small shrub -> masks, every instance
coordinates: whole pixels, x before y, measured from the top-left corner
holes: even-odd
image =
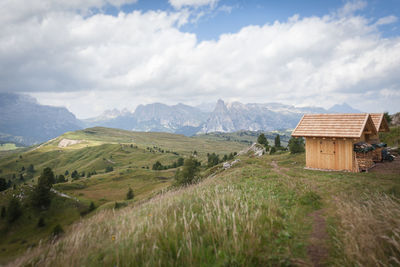
[[[79,175],[77,171],[77,170],[74,170],[71,174],[71,178],[76,179],[80,178],[79,177]]]
[[[107,166],[105,170],[106,173],[111,172],[114,170],[112,166]]]
[[[127,203],[123,202],[115,202],[114,209],[118,209],[124,207],[128,206],[127,205]]]
[[[45,222],[43,217],[40,217],[38,222],[37,227],[39,227],[40,228],[45,226]]]
[[[93,200],[90,204],[89,208],[89,212],[90,212],[96,209],[96,205],[95,207]]]
[[[53,228],[52,232],[52,236],[55,237],[57,237],[63,234],[64,232],[64,231],[60,224],[58,224]]]
[[[153,163],[152,170],[163,170],[163,166],[158,160],[154,165]]]
[[[129,189],[127,193],[127,197],[126,195],[127,200],[133,199],[134,197],[134,193],[132,189],[132,188],[129,187]]]

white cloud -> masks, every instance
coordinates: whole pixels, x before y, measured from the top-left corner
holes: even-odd
[[[355,12],[363,9],[367,6],[367,2],[362,0],[354,0],[352,1],[347,1],[344,6],[340,9],[339,10],[339,15],[344,16],[352,15]]]
[[[212,8],[214,8],[217,4],[219,0],[169,0],[169,2],[174,8],[179,9],[183,8],[184,7],[191,7],[196,8],[204,6],[208,6]]]
[[[91,11],[90,10],[94,8],[101,8],[108,4],[114,6],[119,7],[125,4],[137,3],[137,0],[31,0],[27,1],[23,0],[2,0],[0,3],[0,24],[9,23],[14,23],[33,18],[42,19],[50,12],[66,12],[70,11],[74,12],[76,11],[84,15],[90,15]]]
[[[30,92],[44,104],[65,105],[80,117],[95,116],[103,110],[114,107],[132,109],[140,103],[162,102],[170,104],[181,102],[192,104],[207,102],[221,98],[227,100],[239,100],[243,102],[270,102],[274,101],[298,105],[330,106],[336,103],[347,102],[364,111],[398,110],[400,83],[400,37],[382,38],[377,26],[371,25],[369,20],[360,16],[327,15],[323,17],[291,18],[286,22],[244,27],[237,33],[221,35],[218,40],[198,42],[195,34],[185,33],[179,30],[179,25],[186,22],[188,18],[187,10],[169,13],[161,11],[121,13],[116,17],[102,14],[97,14],[87,17],[72,11],[48,11],[42,19],[32,18],[10,23],[0,28],[0,91]]]
[[[392,15],[388,16],[387,16],[379,19],[375,24],[379,26],[380,25],[384,25],[391,24],[397,22],[398,18],[396,16]]]

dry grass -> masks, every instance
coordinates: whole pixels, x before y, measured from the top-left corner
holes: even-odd
[[[45,242],[14,262],[10,266],[207,266],[275,266],[312,264],[306,250],[313,224],[309,214],[320,208],[321,217],[327,219],[329,237],[321,243],[325,243],[330,254],[321,260],[335,266],[400,266],[400,201],[398,193],[398,174],[358,174],[337,172],[333,173],[304,170],[304,155],[276,155],[250,159],[243,156],[239,164],[214,176],[207,172],[211,177],[193,186],[163,193],[145,202],[118,210],[104,210],[71,226],[63,237],[51,244]]]
[[[342,233],[342,238],[341,245],[347,259],[360,266],[400,266],[400,199],[383,194],[369,195],[366,200],[352,201],[338,200],[338,215],[341,221]]]
[[[120,210],[103,211],[84,221],[73,225],[66,236],[51,244],[45,244],[29,252],[11,264],[15,266],[33,265],[38,266],[96,266],[100,265],[111,266],[128,266],[134,264],[140,266],[148,266],[239,265],[243,266],[276,265],[289,264],[291,260],[304,255],[303,243],[298,241],[304,237],[304,224],[299,224],[302,206],[293,200],[288,206],[288,198],[294,198],[293,194],[286,196],[285,188],[279,181],[270,181],[268,186],[261,186],[263,181],[243,181],[239,183],[231,183],[232,179],[240,179],[241,171],[229,173],[228,177],[217,179],[208,179],[195,186],[165,193],[137,207],[130,207]]]

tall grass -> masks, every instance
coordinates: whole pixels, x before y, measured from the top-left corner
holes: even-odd
[[[355,262],[359,266],[400,266],[400,199],[383,194],[376,194],[368,196],[367,200],[350,201],[338,200],[338,215],[341,220],[342,234],[341,246],[347,259],[351,262]]]
[[[138,207],[130,207],[117,211],[103,211],[89,219],[76,224],[68,231],[71,233],[51,244],[45,244],[31,251],[12,265],[61,266],[130,266],[134,265],[145,266],[180,266],[209,265],[226,266],[239,265],[243,266],[288,265],[297,258],[305,258],[304,241],[307,231],[306,224],[302,223],[304,211],[302,204],[296,201],[297,195],[275,180],[243,179],[237,183],[231,183],[234,173],[228,180],[209,179],[200,184],[161,195]]]

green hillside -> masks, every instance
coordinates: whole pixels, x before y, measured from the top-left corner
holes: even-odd
[[[391,147],[395,147],[399,148],[400,146],[400,126],[393,126],[391,127],[390,128],[390,132],[383,132],[379,134],[380,136],[380,140],[383,142],[389,144],[387,145]]]
[[[65,236],[53,244],[46,244],[33,250],[13,263],[17,266],[29,264],[59,266],[125,266],[134,264],[140,266],[209,266],[264,266],[324,264],[337,266],[374,265],[395,265],[399,258],[400,184],[398,173],[357,173],[313,171],[304,169],[304,154],[296,155],[283,154],[274,156],[266,155],[256,158],[246,155],[240,156],[240,163],[227,170],[214,169],[215,173],[196,185],[167,192],[142,203],[133,203],[121,210],[104,210],[78,224],[74,224]]]
[[[23,216],[11,226],[2,218],[0,225],[4,238],[0,240],[0,263],[11,262],[11,266],[159,266],[268,266],[311,265],[356,266],[396,265],[400,258],[400,181],[398,159],[385,168],[374,168],[368,173],[329,172],[305,170],[305,154],[292,155],[287,152],[256,157],[251,152],[235,157],[238,163],[225,170],[221,164],[208,169],[206,165],[206,154],[214,152],[221,155],[245,148],[245,142],[213,136],[188,137],[161,133],[139,133],[103,128],[92,128],[66,134],[30,151],[5,156],[1,162],[2,175],[8,177],[14,173],[20,174],[22,166],[34,165],[33,182],[44,167],[50,166],[57,174],[64,174],[65,170],[97,174],[73,180],[68,174],[68,182],[54,185],[55,189],[73,198],[67,198],[54,194],[51,206],[48,210],[35,210],[29,207],[29,197],[23,197]],[[197,184],[180,188],[172,186],[175,169],[152,170],[152,164],[159,160],[163,165],[170,165],[179,158],[194,155],[194,150],[202,163],[201,172],[202,180]],[[0,194],[0,205],[6,205],[12,194],[28,196],[32,179],[20,183],[15,190],[9,189]],[[52,242],[49,235],[56,224],[60,224],[66,233]],[[63,139],[80,140],[80,143],[64,147],[58,146]],[[136,192],[134,200],[124,200],[129,186]],[[39,229],[37,223],[40,216],[46,217],[46,226]],[[92,200],[97,208],[90,212],[89,205]],[[105,172],[110,165],[114,170]],[[32,249],[21,256],[28,247]]]
[[[272,131],[268,132],[256,131],[248,131],[242,130],[244,131],[240,131],[231,133],[224,133],[216,132],[198,135],[194,137],[197,138],[216,141],[230,141],[242,143],[249,145],[257,141],[258,136],[263,132],[267,138],[270,145],[274,145],[274,139],[279,133],[282,146],[286,146],[291,136],[291,130],[281,131]]]
[[[0,206],[6,207],[12,195],[23,193],[26,197],[22,200],[24,216],[14,225],[8,225],[4,220],[0,222],[0,227],[4,236],[0,241],[0,263],[22,252],[28,247],[35,246],[41,238],[47,238],[54,224],[58,223],[65,227],[80,218],[80,214],[86,212],[91,201],[100,209],[112,208],[116,201],[123,202],[130,186],[134,191],[135,197],[133,202],[139,202],[149,198],[170,187],[175,173],[175,168],[153,171],[152,166],[157,161],[166,166],[171,165],[181,157],[185,158],[195,153],[200,161],[205,162],[207,153],[229,153],[243,149],[245,145],[237,142],[219,141],[212,141],[190,138],[184,136],[164,133],[140,133],[108,128],[91,128],[80,131],[67,133],[46,143],[36,147],[4,153],[0,162],[0,177],[10,181],[17,186],[17,190],[9,189],[0,195]],[[65,175],[69,182],[54,184],[55,189],[73,198],[69,199],[54,195],[55,200],[48,212],[33,211],[29,204],[29,193],[36,182],[41,172],[46,167],[50,167],[56,175]],[[45,216],[49,222],[46,226],[39,231],[35,231],[40,216]],[[66,140],[80,141],[78,143],[59,147]],[[75,171],[79,174],[78,178],[73,179],[71,174]],[[28,171],[29,165],[33,165],[34,171]],[[58,204],[62,203],[62,210],[57,210]],[[105,171],[112,167],[113,171]],[[23,180],[19,179],[22,174]],[[64,220],[65,215],[68,219]]]

